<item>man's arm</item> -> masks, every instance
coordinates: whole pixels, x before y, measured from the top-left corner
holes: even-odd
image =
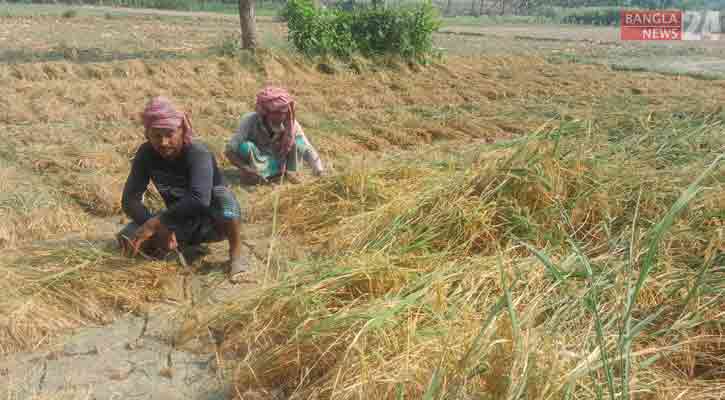
[[[146,159],[144,150],[142,146],[137,152],[132,163],[131,170],[125,184],[122,197],[122,208],[125,214],[135,223],[142,226],[152,215],[143,203],[143,195],[146,191],[150,179],[149,168]]]
[[[250,130],[254,125],[256,119],[255,114],[249,113],[241,118],[238,128],[234,132],[232,137],[226,146],[225,150],[225,154],[235,166],[240,167],[234,162],[239,160],[239,149],[241,144],[249,138]]]
[[[209,151],[197,149],[190,149],[187,160],[190,172],[189,186],[186,190],[184,197],[170,207],[160,215],[160,222],[167,226],[171,220],[197,215],[210,206],[213,183],[213,176],[214,172],[213,167],[212,155]]]
[[[301,126],[296,122],[296,128],[295,132],[296,136],[301,136],[301,137],[305,144],[305,149],[302,154],[304,162],[311,168],[314,175],[319,177],[324,172],[324,168],[318,153],[314,147],[309,141],[303,131]]]
[[[255,113],[249,113],[241,118],[238,128],[235,130],[234,134],[226,146],[224,154],[227,159],[236,167],[240,169],[244,176],[254,176],[258,179],[265,180],[262,176],[258,174],[256,170],[249,166],[247,156],[240,153],[240,148],[241,144],[249,139],[252,129],[255,129],[256,121],[257,118]]]

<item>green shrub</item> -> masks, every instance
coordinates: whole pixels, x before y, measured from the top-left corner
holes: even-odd
[[[570,24],[603,25],[619,25],[620,14],[622,7],[584,7],[566,8],[549,5],[537,8],[534,12],[534,14],[545,18],[550,21],[559,23]]]
[[[192,10],[192,2],[188,0],[154,0],[149,3],[152,8],[171,10]]]
[[[368,57],[382,55],[396,55],[412,61],[426,61],[433,52],[432,34],[440,25],[440,20],[435,9],[428,3],[411,7],[404,7],[396,9],[358,9],[348,12],[339,9],[325,10],[316,10],[310,0],[290,0],[283,14],[288,21],[289,39],[297,50],[308,56],[333,56],[346,59],[357,53]]]
[[[542,17],[557,21],[560,21],[561,17],[560,11],[557,7],[549,6],[545,6],[535,10],[535,14]]]
[[[73,9],[70,9],[63,12],[62,15],[63,18],[73,18],[77,16],[77,11]]]
[[[349,16],[335,11],[321,11],[315,10],[311,2],[307,0],[291,0],[288,4],[286,14],[288,19],[289,39],[296,48],[303,53],[310,56],[323,55],[332,55],[343,58],[349,58],[357,49],[349,25]]]
[[[617,7],[598,7],[596,8],[578,8],[566,10],[562,19],[562,23],[575,24],[602,25],[618,25],[619,23],[621,8]]]

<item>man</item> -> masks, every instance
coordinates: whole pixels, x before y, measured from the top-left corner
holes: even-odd
[[[311,168],[314,175],[319,176],[324,173],[324,168],[317,152],[305,135],[300,125],[295,118],[295,105],[293,99],[285,89],[274,87],[268,87],[258,92],[256,100],[256,111],[243,116],[238,128],[226,148],[225,155],[240,171],[242,184],[251,184],[269,181],[271,179],[284,176],[291,183],[299,183],[298,171],[302,160]]]
[[[169,100],[163,97],[155,97],[148,103],[142,115],[147,142],[143,143],[137,151],[122,195],[122,208],[132,222],[120,232],[118,238],[124,252],[135,255],[140,251],[163,255],[182,246],[225,240],[229,241],[230,277],[235,282],[248,270],[248,263],[241,253],[241,209],[233,193],[226,187],[214,156],[204,144],[192,140],[193,133],[189,118],[182,112],[177,111]],[[153,216],[141,201],[147,189],[149,181],[153,182],[163,199],[167,209]]]

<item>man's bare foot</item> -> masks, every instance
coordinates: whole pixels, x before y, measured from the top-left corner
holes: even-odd
[[[230,262],[230,267],[229,278],[232,283],[239,283],[244,281],[249,272],[249,263],[247,259],[243,256],[237,256],[239,257],[232,258]]]
[[[298,184],[302,182],[298,173],[288,172],[285,175],[285,179],[289,182],[293,184]]]

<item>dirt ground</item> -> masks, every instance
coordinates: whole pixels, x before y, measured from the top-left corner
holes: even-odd
[[[161,278],[162,300],[139,311],[108,314],[106,323],[84,325],[46,342],[39,342],[36,350],[7,354],[0,362],[0,398],[10,400],[47,398],[98,399],[226,399],[231,391],[225,378],[225,357],[231,357],[216,351],[220,339],[210,332],[208,337],[199,337],[179,343],[183,323],[194,309],[240,298],[251,286],[262,282],[264,274],[260,272],[265,265],[259,257],[269,245],[262,225],[246,224],[242,227],[245,233],[253,238],[245,241],[245,253],[252,265],[252,272],[247,283],[232,284],[225,277],[223,267],[225,261],[226,243],[215,243],[210,246],[208,255],[195,259],[187,259],[190,265]],[[96,224],[93,234],[95,239],[86,241],[71,237],[58,241],[38,242],[24,248],[51,248],[59,246],[99,246],[115,251],[116,245],[111,238],[120,226],[109,221],[105,224]]]

